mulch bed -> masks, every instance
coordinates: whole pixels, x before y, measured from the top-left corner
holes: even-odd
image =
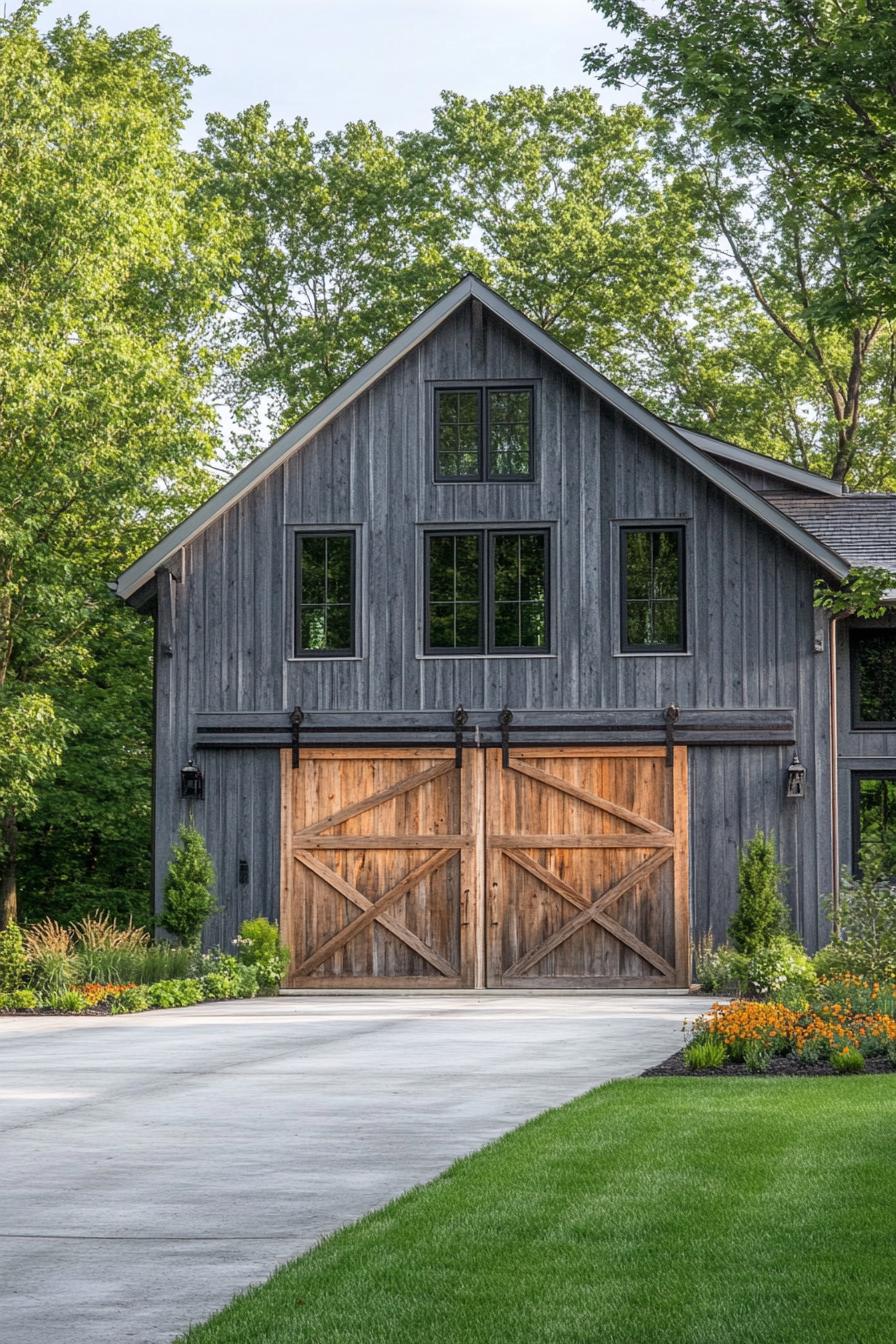
[[[805,1063],[791,1056],[774,1056],[771,1060],[768,1069],[759,1075],[753,1073],[742,1063],[729,1062],[719,1068],[698,1070],[686,1068],[682,1051],[678,1051],[660,1064],[644,1071],[642,1077],[661,1077],[684,1076],[692,1077],[723,1076],[736,1077],[781,1076],[807,1077],[814,1076],[851,1076],[838,1074],[827,1061],[812,1064]],[[880,1074],[895,1073],[896,1069],[884,1055],[866,1059],[864,1074]]]

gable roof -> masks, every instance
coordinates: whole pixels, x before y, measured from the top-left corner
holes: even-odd
[[[475,298],[539,350],[657,440],[835,578],[844,578],[850,568],[841,558],[677,431],[644,407],[509,304],[481,280],[468,273],[334,391],[226,483],[198,509],[121,574],[113,587],[120,597],[128,601],[151,580],[158,569],[280,464],[286,456],[299,448],[425,338],[468,299]]]
[[[842,484],[824,476],[718,438],[703,431],[695,430],[669,422],[672,428],[694,445],[716,458],[759,471],[793,485],[824,495],[840,497],[846,493]]]

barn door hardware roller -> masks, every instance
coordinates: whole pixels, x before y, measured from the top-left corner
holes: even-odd
[[[292,749],[292,769],[298,769],[300,764],[300,729],[305,716],[301,708],[297,705],[290,714],[291,741]]]
[[[499,722],[501,737],[502,767],[506,769],[510,767],[509,752],[510,748],[509,735],[510,724],[513,722],[513,714],[506,705],[502,708],[499,718]]]
[[[455,709],[452,716],[455,738],[455,768],[460,769],[463,763],[463,729],[468,719],[468,714],[460,703]]]
[[[666,753],[665,762],[667,767],[671,768],[674,763],[674,748],[675,744],[674,727],[680,716],[680,708],[675,704],[668,704],[664,710],[665,730],[665,743]]]

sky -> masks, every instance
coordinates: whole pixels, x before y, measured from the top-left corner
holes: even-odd
[[[156,24],[173,39],[177,50],[212,71],[194,87],[194,114],[185,138],[192,145],[203,131],[205,114],[215,110],[231,115],[255,102],[268,101],[276,118],[306,117],[315,133],[337,128],[352,120],[374,120],[389,133],[425,127],[443,88],[480,98],[512,85],[539,83],[549,88],[589,82],[580,65],[584,49],[609,37],[608,29],[585,0],[54,0],[45,13],[44,27],[57,17],[88,11],[94,24],[114,31]]]

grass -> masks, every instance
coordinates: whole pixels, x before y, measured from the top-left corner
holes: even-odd
[[[896,1078],[879,1076],[843,1079],[644,1079],[612,1084],[538,1118],[449,1170],[445,1175],[335,1235],[181,1339],[186,1344],[614,1344],[891,1344],[895,1334],[892,1289],[896,1260]]]

